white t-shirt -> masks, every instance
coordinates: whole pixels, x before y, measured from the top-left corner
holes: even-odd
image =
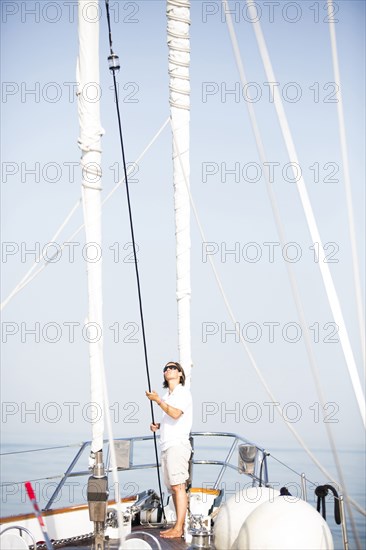
[[[192,399],[191,392],[179,383],[175,388],[172,393],[167,392],[162,399],[169,405],[182,411],[183,413],[178,419],[174,419],[164,412],[160,424],[160,438],[161,450],[164,451],[170,447],[179,444],[189,442],[189,436],[192,426]]]

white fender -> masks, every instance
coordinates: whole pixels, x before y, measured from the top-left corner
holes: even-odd
[[[18,534],[14,533],[5,533],[0,536],[0,548],[5,550],[29,550],[29,547],[24,538]]]
[[[121,546],[121,550],[152,550],[152,548],[149,543],[139,538],[133,538],[124,541]]]
[[[220,509],[214,524],[214,534],[215,546],[217,550],[229,550],[232,546],[237,537],[245,519],[259,506],[268,501],[273,501],[279,495],[279,491],[272,488],[264,487],[251,487],[249,488],[244,488],[229,499],[226,503],[222,505]]]
[[[234,546],[235,550],[333,550],[334,546],[330,530],[326,522],[318,512],[308,503],[295,497],[285,496],[278,496],[271,502],[266,502],[257,507],[246,519],[241,528]]]

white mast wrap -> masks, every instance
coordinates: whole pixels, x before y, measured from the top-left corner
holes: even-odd
[[[177,279],[176,288],[178,319],[178,338],[179,360],[186,372],[186,386],[190,388],[191,367],[192,363],[191,352],[190,315],[191,286],[190,281],[190,205],[188,189],[190,172],[189,155],[190,88],[189,72],[190,54],[189,28],[190,24],[190,0],[167,0],[167,29],[169,54],[169,82],[171,121],[173,136],[173,165],[174,197],[176,236],[176,261]]]
[[[82,192],[86,238],[85,256],[87,263],[88,293],[89,307],[87,323],[89,328],[88,333],[91,383],[91,399],[93,415],[92,424],[92,443],[91,450],[95,452],[103,448],[104,415],[103,384],[103,334],[102,311],[102,273],[101,222],[101,136],[103,132],[100,121],[99,48],[99,0],[88,0],[87,10],[85,0],[78,0],[79,54],[77,66],[78,98],[78,108],[80,129],[79,146],[82,152],[81,162],[82,172]]]

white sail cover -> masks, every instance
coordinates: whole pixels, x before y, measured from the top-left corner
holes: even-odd
[[[189,156],[190,87],[189,73],[190,53],[189,28],[190,24],[190,2],[186,0],[167,0],[167,29],[169,54],[169,82],[171,121],[173,136],[173,164],[174,198],[176,233],[176,257],[177,283],[176,287],[178,318],[178,337],[179,359],[186,373],[186,385],[190,387],[190,377],[192,361],[191,356],[190,313],[191,288],[190,281],[190,205],[188,188],[190,171]]]
[[[89,327],[88,334],[91,379],[92,441],[91,451],[95,452],[103,448],[104,415],[103,408],[103,334],[102,311],[101,199],[101,136],[103,132],[100,121],[99,49],[99,0],[88,0],[87,10],[85,0],[78,0],[79,54],[77,66],[78,98],[78,105],[80,132],[78,143],[82,153],[81,161],[82,173],[82,191],[86,237],[86,247],[89,309],[87,322]]]

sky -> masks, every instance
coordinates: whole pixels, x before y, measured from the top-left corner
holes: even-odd
[[[364,433],[337,332],[320,275],[315,243],[311,240],[274,109],[251,23],[243,2],[231,2],[233,18],[250,87],[241,87],[228,33],[225,12],[219,2],[191,2],[191,191],[209,244],[204,245],[192,216],[192,392],[194,400],[194,430],[238,432],[266,447],[295,447],[296,441],[276,414],[236,335],[206,258],[212,255],[242,335],[286,416],[312,449],[328,447],[324,423],[286,271],[286,262],[291,264],[297,280],[326,403],[326,419],[340,448],[363,448]],[[77,45],[76,2],[3,1],[1,43],[2,119],[1,162],[2,300],[6,298],[35,261],[35,251],[43,250],[80,196],[77,102],[75,96]],[[80,207],[55,243],[72,242],[45,270],[11,300],[2,313],[1,390],[2,395],[2,444],[64,442],[91,438],[88,350],[84,328],[87,311],[87,293],[84,233],[70,238],[83,221]],[[281,94],[310,198],[344,314],[361,380],[362,362],[355,296],[328,24],[324,2],[261,2],[256,3],[276,77],[276,93]],[[175,283],[175,249],[170,128],[166,129],[135,169],[130,181],[152,387],[162,393],[162,365],[178,358]],[[134,270],[124,190],[120,188],[103,208],[103,275],[104,355],[114,434],[121,437],[148,434],[150,408],[143,393],[147,389]],[[111,2],[113,45],[122,65],[118,77],[127,162],[133,162],[169,116],[165,2],[158,1]],[[364,38],[365,6],[360,0],[335,2],[336,28],[358,250],[360,265],[364,266],[365,43]],[[108,63],[108,37],[103,6],[100,24],[101,117],[103,129],[103,198],[122,175],[116,119]],[[254,104],[269,162],[273,163],[273,186],[286,235],[284,250],[280,245],[247,112],[247,103]]]

